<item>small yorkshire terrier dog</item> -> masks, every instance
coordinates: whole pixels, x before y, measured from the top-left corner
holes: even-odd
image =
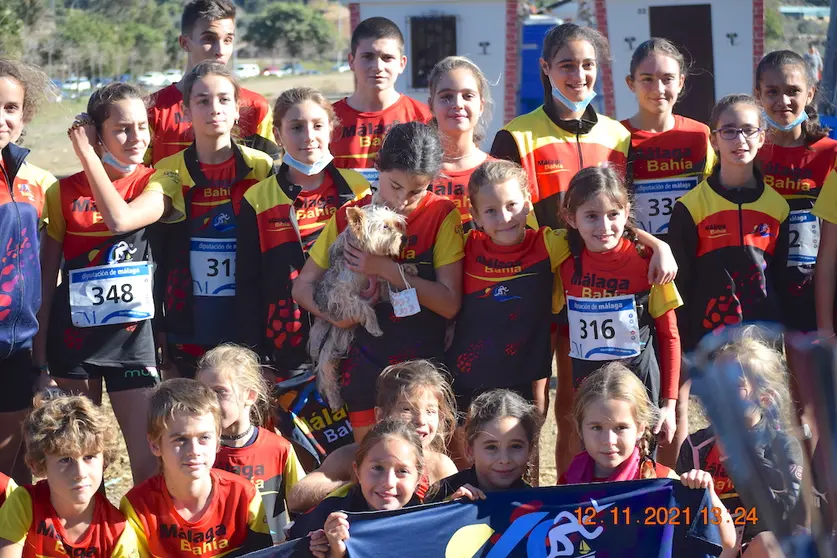
[[[334,321],[353,319],[375,337],[383,335],[378,322],[372,298],[379,291],[383,299],[389,291],[383,280],[351,271],[347,266],[345,254],[346,244],[350,241],[357,248],[369,254],[394,258],[399,256],[407,222],[404,217],[381,205],[370,204],[361,208],[349,207],[346,213],[348,224],[329,249],[330,267],[314,288],[314,301],[322,312],[332,317]],[[328,321],[316,317],[310,332],[309,352],[314,361],[320,393],[326,397],[332,409],[339,409],[342,404],[337,374],[338,363],[347,353],[354,337],[354,328],[338,328]]]

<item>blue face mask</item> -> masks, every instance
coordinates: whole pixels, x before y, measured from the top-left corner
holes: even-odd
[[[786,125],[781,125],[779,124],[769,117],[765,111],[762,111],[763,117],[769,126],[775,129],[785,132],[791,131],[797,126],[809,119],[807,112],[803,110],[803,112],[795,119],[791,122]]]
[[[302,173],[308,176],[312,176],[318,174],[324,170],[327,165],[333,161],[333,157],[330,152],[328,152],[312,165],[309,165],[301,162],[292,157],[289,152],[285,152],[282,158],[282,162]]]
[[[130,174],[137,168],[138,164],[125,164],[116,159],[114,155],[110,151],[106,150],[102,157],[103,163],[107,164],[113,167],[123,173]]]
[[[568,99],[554,84],[551,78],[549,78],[550,84],[552,85],[552,89],[551,93],[553,98],[557,100],[567,108],[573,112],[581,112],[585,110],[591,102],[597,95],[595,91],[591,92],[590,96],[583,100],[578,102],[574,102]]]

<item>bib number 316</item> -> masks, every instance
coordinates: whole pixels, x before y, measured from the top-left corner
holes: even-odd
[[[640,354],[641,346],[637,309],[634,294],[596,299],[567,296],[567,304],[571,346],[570,356],[577,359],[596,361],[605,361],[633,357]]]

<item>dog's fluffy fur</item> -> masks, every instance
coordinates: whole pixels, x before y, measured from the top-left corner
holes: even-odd
[[[369,254],[394,258],[399,256],[407,222],[404,217],[383,206],[373,204],[361,208],[349,207],[346,213],[348,225],[328,250],[330,267],[314,288],[314,301],[321,312],[330,316],[335,322],[353,318],[373,336],[381,336],[383,333],[379,326],[374,305],[360,294],[370,290],[370,281],[385,284],[375,286],[382,296],[388,294],[387,285],[376,277],[371,278],[348,269],[345,254],[345,246],[350,240],[355,247]],[[354,337],[354,328],[345,329],[336,327],[326,320],[316,318],[310,332],[309,351],[314,361],[320,391],[327,399],[332,409],[339,409],[342,404],[338,382],[337,371],[339,362],[347,353]]]

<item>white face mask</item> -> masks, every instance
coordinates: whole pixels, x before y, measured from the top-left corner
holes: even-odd
[[[308,176],[316,175],[323,171],[329,163],[331,163],[334,159],[330,152],[326,152],[318,161],[310,165],[301,162],[292,157],[289,152],[286,151],[282,158],[282,162],[302,173]]]
[[[567,108],[573,112],[580,112],[585,110],[590,103],[597,95],[595,91],[591,91],[591,94],[585,99],[578,102],[574,102],[567,98],[554,84],[550,76],[549,80],[552,87],[551,93],[553,98],[557,100]]]
[[[809,119],[807,111],[803,110],[803,112],[794,120],[786,125],[782,125],[776,122],[767,115],[766,111],[762,111],[763,117],[770,127],[785,132],[793,130],[795,127]]]
[[[103,148],[105,152],[102,156],[103,163],[107,164],[124,173],[131,173],[137,168],[138,164],[125,164],[116,159],[114,155],[102,144]]]

